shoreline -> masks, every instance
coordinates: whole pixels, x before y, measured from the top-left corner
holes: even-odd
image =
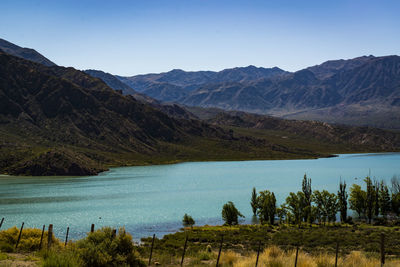
[[[127,167],[139,167],[150,166],[169,165],[187,163],[193,163],[200,162],[198,163],[209,162],[232,162],[255,161],[265,161],[302,160],[313,160],[327,158],[333,158],[341,156],[339,155],[358,154],[362,154],[366,155],[371,154],[381,154],[396,153],[400,153],[400,151],[388,151],[380,152],[382,151],[370,152],[364,152],[357,151],[353,152],[345,152],[331,153],[317,157],[309,157],[287,158],[267,158],[245,159],[231,159],[233,160],[225,159],[216,159],[198,160],[194,159],[166,161],[156,162],[144,162],[136,164],[128,165],[106,165],[107,170],[101,171],[94,175],[39,175],[34,176],[32,175],[15,175],[3,173],[0,176],[9,177],[94,177],[100,175],[98,174],[107,173],[111,169]]]

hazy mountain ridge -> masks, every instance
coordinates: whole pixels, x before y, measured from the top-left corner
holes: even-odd
[[[212,107],[221,108],[225,110],[236,110],[262,114],[268,114],[280,117],[308,120],[317,120],[329,122],[400,129],[400,58],[396,56],[375,57],[371,56],[363,56],[352,59],[344,60],[332,60],[293,73],[285,72],[278,68],[265,69],[252,66],[229,69],[218,72],[203,71],[197,72],[187,72],[180,70],[173,70],[169,72],[157,74],[140,75],[131,77],[117,77],[132,88],[139,88],[142,94],[149,96],[162,102],[176,102],[187,106]]]
[[[133,95],[138,93],[129,86],[121,81],[113,75],[112,74],[97,70],[90,69],[83,71],[86,73],[92,76],[100,79],[106,83],[107,85],[115,90],[121,90],[123,94],[127,95],[128,94]]]
[[[29,48],[23,48],[0,38],[0,51],[28,60],[45,65],[46,66],[55,66],[56,64],[52,62],[48,59],[33,49]]]
[[[286,72],[276,67],[272,68],[258,68],[254,66],[226,69],[219,72],[208,71],[188,72],[177,69],[165,73],[155,74],[140,75],[129,77],[125,77],[117,76],[120,80],[136,90],[149,96],[161,101],[174,101],[181,102],[180,99],[183,99],[193,91],[205,85],[212,84],[216,84],[228,82],[245,82],[268,78],[278,77],[285,74]]]
[[[96,70],[85,70],[84,72],[92,76],[100,79],[106,83],[109,87],[126,95],[131,95],[137,100],[145,104],[148,104],[157,109],[165,113],[170,116],[177,118],[192,119],[197,119],[195,116],[185,109],[176,104],[172,103],[163,103],[143,93],[139,93],[134,90],[129,86],[121,81],[113,75],[102,71]]]
[[[352,69],[362,65],[370,60],[374,59],[375,57],[371,55],[369,56],[363,56],[351,59],[343,60],[344,59],[336,60],[330,60],[325,62],[321,64],[306,68],[309,70],[314,73],[317,78],[319,79],[323,79],[328,78],[337,73],[340,71]]]

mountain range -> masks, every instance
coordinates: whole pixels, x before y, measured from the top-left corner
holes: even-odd
[[[82,175],[95,174],[113,166],[167,163],[191,160],[293,159],[329,156],[333,153],[348,152],[400,151],[400,133],[368,127],[353,127],[333,125],[325,123],[283,120],[267,116],[238,112],[229,112],[215,108],[187,107],[172,103],[164,103],[145,95],[141,89],[131,90],[123,78],[99,71],[81,71],[46,63],[52,62],[30,48],[30,53],[17,52],[25,49],[15,45],[7,45],[9,53],[0,51],[0,173],[23,175]],[[186,77],[186,72],[177,70],[160,75],[150,75],[151,84],[165,81],[193,93],[203,88],[201,81],[214,81],[207,86],[218,85],[223,79],[236,79],[223,84],[268,83],[277,84],[284,80],[293,79],[307,81],[321,75],[328,79],[341,74],[336,64],[328,64],[324,74],[314,74],[310,69],[297,73],[288,73],[277,68],[267,69],[253,67],[229,69],[220,73],[211,72],[191,73]],[[341,62],[342,67],[354,69],[351,64]],[[360,61],[373,61],[377,58],[359,58]],[[367,63],[360,63],[362,68]]]
[[[131,88],[123,90],[124,94],[130,94],[129,90],[133,89],[137,93],[143,94],[162,102],[173,102],[188,106],[208,107],[214,107],[226,110],[235,110],[261,114],[265,114],[292,119],[315,120],[337,123],[386,128],[400,129],[400,56],[392,56],[376,57],[372,56],[364,56],[347,60],[333,60],[292,73],[276,68],[259,68],[252,66],[240,68],[227,69],[219,72],[203,71],[195,72],[186,72],[182,70],[174,70],[165,73],[141,75],[129,77],[113,76]],[[96,77],[106,80],[102,73],[97,73]]]
[[[75,175],[94,174],[111,166],[174,162],[184,160],[223,160],[236,159],[316,157],[324,155],[312,151],[287,147],[269,142],[268,140],[239,135],[199,120],[175,118],[137,100],[132,95],[125,96],[109,87],[101,80],[75,69],[55,66],[49,67],[0,52],[0,173],[42,175]]]

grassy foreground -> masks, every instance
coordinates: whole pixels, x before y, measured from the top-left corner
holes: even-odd
[[[348,225],[336,225],[332,224],[327,226],[304,225],[300,228],[293,226],[248,225],[226,226],[207,226],[188,228],[176,233],[165,236],[161,239],[155,239],[152,256],[152,265],[171,266],[180,266],[186,236],[188,236],[187,247],[183,264],[187,266],[215,266],[222,237],[223,241],[220,266],[255,266],[258,247],[261,243],[258,266],[294,266],[296,247],[299,246],[298,266],[334,266],[336,245],[339,240],[338,266],[380,266],[380,236],[384,234],[386,266],[400,266],[400,226],[373,226],[364,224]],[[110,227],[100,229],[80,240],[70,242],[65,246],[64,242],[53,237],[51,249],[47,250],[47,232],[44,233],[42,248],[39,247],[41,234],[41,229],[24,229],[17,249],[15,248],[19,233],[18,229],[14,227],[0,232],[0,266],[146,266],[149,259],[152,238],[143,238],[141,244],[134,244],[131,235],[122,228],[115,233]]]

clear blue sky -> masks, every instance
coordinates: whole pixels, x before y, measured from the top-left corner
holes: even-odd
[[[219,70],[230,67],[253,65],[267,67],[277,66],[286,70],[293,71],[331,59],[348,58],[371,54],[379,56],[400,53],[400,1],[336,0],[332,1],[324,0],[309,1],[305,0],[245,0],[241,1],[229,0],[153,0],[133,1],[113,0],[106,1],[96,0],[67,0],[38,1],[0,0],[0,37],[22,46],[34,48],[59,65],[70,66],[80,69],[100,69],[114,74],[125,75],[166,71],[176,68],[187,70]]]

